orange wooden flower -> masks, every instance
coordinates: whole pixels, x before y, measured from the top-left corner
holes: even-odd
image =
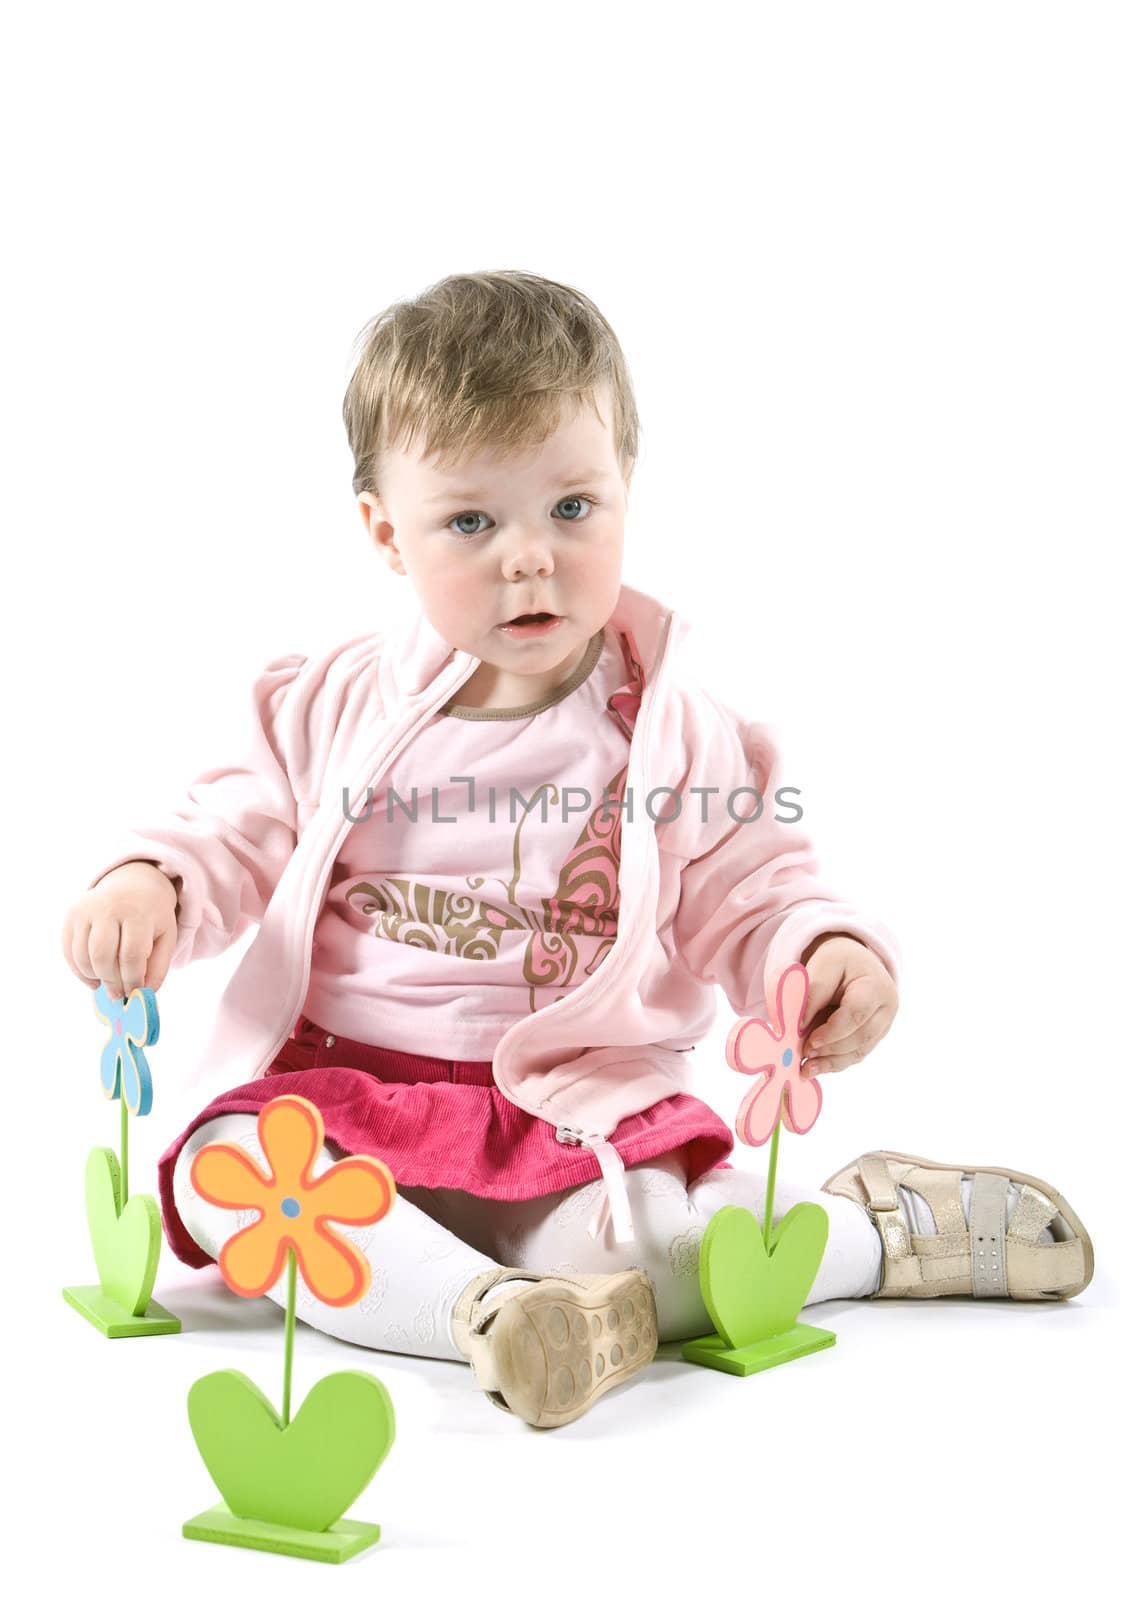
[[[269,1175],[240,1145],[221,1141],[201,1148],[191,1164],[190,1179],[195,1190],[210,1203],[230,1209],[257,1208],[262,1216],[225,1242],[218,1263],[226,1284],[237,1294],[247,1297],[263,1296],[276,1282],[285,1268],[289,1247],[295,1251],[300,1272],[311,1293],[330,1306],[349,1306],[363,1297],[370,1284],[370,1266],[358,1248],[332,1231],[331,1222],[358,1226],[380,1220],[393,1206],[396,1190],[391,1172],[381,1160],[360,1154],[343,1158],[317,1178],[312,1171],[324,1139],[323,1119],[317,1107],[302,1096],[285,1094],[264,1104],[258,1116],[258,1136],[271,1168]]]

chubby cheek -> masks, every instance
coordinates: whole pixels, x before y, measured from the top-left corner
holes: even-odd
[[[610,598],[615,602],[621,585],[623,557],[623,526],[598,528],[594,538],[587,544],[568,548],[561,552],[558,563],[562,576],[571,578],[574,584],[582,584],[600,597]]]
[[[441,563],[419,573],[418,589],[426,611],[434,625],[448,638],[469,628],[471,623],[471,576],[459,563]]]

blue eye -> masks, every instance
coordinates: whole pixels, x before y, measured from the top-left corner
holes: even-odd
[[[446,527],[464,539],[472,539],[486,530],[481,528],[456,528],[454,524],[480,520],[490,521],[482,512],[467,511],[456,515],[447,521]],[[590,496],[575,495],[564,498],[557,503],[558,508],[570,506],[591,508],[597,504]],[[587,520],[589,512],[584,515],[579,514],[557,519],[578,523]]]
[[[465,512],[452,517],[447,525],[449,529],[454,523],[476,519],[485,514],[474,512]],[[472,537],[484,530],[478,529],[456,529],[463,537]]]
[[[558,506],[573,505],[591,507],[597,503],[587,496],[570,496],[558,502]],[[587,516],[577,516],[565,519],[576,522],[587,520]]]

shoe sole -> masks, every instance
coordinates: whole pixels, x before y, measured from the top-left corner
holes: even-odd
[[[549,1278],[505,1302],[486,1331],[492,1339],[500,1389],[489,1396],[495,1403],[536,1427],[557,1427],[575,1420],[611,1389],[627,1381],[651,1362],[658,1347],[657,1313],[651,1279],[637,1268],[600,1278],[586,1290],[566,1279]]]
[[[1043,1291],[1043,1297],[1054,1300],[1071,1298],[1083,1291],[1094,1276],[1094,1250],[1089,1233],[1075,1212],[1060,1192],[1044,1180],[1017,1170],[997,1167],[935,1162],[917,1155],[887,1150],[875,1152],[888,1159],[946,1171],[960,1170],[966,1175],[982,1171],[1004,1176],[1020,1184],[1025,1183],[1046,1195],[1056,1206],[1060,1216],[1072,1229],[1082,1244],[1087,1269],[1085,1278],[1078,1286],[1066,1291]],[[857,1160],[841,1169],[825,1182],[822,1188],[839,1179],[857,1174]]]

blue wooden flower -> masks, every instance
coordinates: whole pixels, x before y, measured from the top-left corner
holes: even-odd
[[[101,1079],[104,1092],[108,1100],[123,1097],[129,1112],[134,1115],[148,1115],[152,1105],[152,1078],[142,1047],[156,1042],[159,1035],[159,1017],[154,991],[149,988],[136,988],[123,1000],[112,1000],[103,982],[94,993],[96,1011],[110,1027],[110,1034],[101,1056]]]

